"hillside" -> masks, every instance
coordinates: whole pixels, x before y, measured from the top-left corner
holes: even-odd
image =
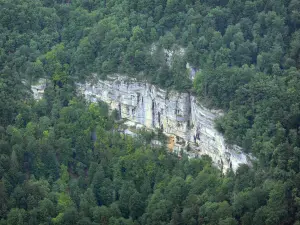
[[[300,120],[300,71],[300,2],[295,0],[103,0],[0,0],[0,221],[0,225],[69,224],[275,224],[299,224],[300,148],[299,130]],[[76,96],[75,83],[90,79],[92,73],[97,74],[99,79],[106,79],[109,74],[117,73],[147,81],[168,91],[172,90],[194,92],[206,107],[221,109],[225,112],[224,116],[216,121],[216,128],[223,133],[228,144],[238,144],[247,153],[251,153],[259,160],[252,167],[242,166],[234,173],[230,170],[225,176],[212,166],[210,158],[188,160],[185,156],[180,160],[164,149],[151,146],[151,140],[159,138],[164,142],[163,135],[142,131],[138,139],[119,134],[118,112],[109,115],[107,105],[102,103],[90,104],[81,96]],[[30,88],[41,77],[50,81],[42,100],[34,101]],[[165,57],[165,50],[184,49],[184,54],[174,54],[171,65]],[[186,66],[187,61],[196,72],[195,80],[191,82]]]

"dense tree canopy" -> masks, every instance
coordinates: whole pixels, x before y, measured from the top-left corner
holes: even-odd
[[[300,2],[295,0],[72,0],[0,0],[0,225],[66,224],[162,224],[300,224],[300,140],[299,136],[300,116]],[[212,166],[209,158],[187,160],[185,156],[181,160],[161,148],[155,148],[148,143],[156,135],[142,131],[137,139],[120,134],[116,113],[110,114],[104,103],[90,104],[77,95],[74,86],[76,81],[87,79],[94,73],[104,80],[108,74],[120,73],[146,80],[162,87],[195,93],[206,106],[221,108],[227,113],[216,122],[216,126],[225,136],[228,143],[241,145],[245,151],[253,153],[258,159],[251,169],[243,164],[234,175],[230,170],[225,176]],[[50,82],[41,101],[34,102],[30,92],[30,85],[35,83],[38,78],[45,78]],[[186,68],[187,61],[197,72],[194,82],[189,79],[189,72]],[[173,52],[171,60],[165,56]]]

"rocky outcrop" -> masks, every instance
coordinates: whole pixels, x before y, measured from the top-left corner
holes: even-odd
[[[78,92],[84,95],[89,101],[94,102],[100,100],[105,102],[109,105],[111,109],[116,109],[120,112],[120,117],[129,120],[125,123],[129,126],[133,126],[137,129],[144,127],[151,129],[161,129],[169,138],[168,148],[173,151],[179,154],[182,150],[190,157],[198,157],[202,155],[209,155],[212,159],[215,165],[225,172],[229,167],[236,171],[240,164],[251,164],[252,157],[242,152],[241,148],[237,146],[230,146],[226,144],[223,136],[214,127],[214,120],[218,117],[222,115],[221,111],[207,109],[193,96],[188,93],[181,93],[174,91],[167,91],[145,82],[138,81],[124,76],[116,75],[104,80],[94,79],[91,81],[77,84]],[[43,95],[46,84],[46,80],[40,79],[36,84],[31,86],[32,91],[35,99],[41,99]],[[127,130],[131,135],[135,135],[131,131]]]
[[[93,102],[100,100],[105,102],[113,109],[117,109],[120,113],[121,118],[127,119],[134,122],[140,126],[141,124],[150,129],[157,128],[162,129],[165,134],[171,137],[169,145],[176,152],[183,150],[191,157],[197,157],[203,155],[209,155],[217,166],[225,172],[229,167],[235,171],[240,164],[251,164],[251,157],[242,152],[238,146],[230,146],[226,144],[222,135],[214,127],[214,119],[222,114],[220,111],[215,111],[207,109],[198,102],[195,97],[187,93],[181,93],[174,91],[166,91],[148,83],[130,79],[124,76],[115,75],[110,77],[106,80],[97,80],[93,82],[87,82],[83,84],[77,84],[79,92],[83,94],[89,100]]]
[[[193,143],[193,149],[195,149],[193,154],[198,155],[208,155],[212,158],[213,162],[226,171],[229,167],[236,171],[240,164],[246,164],[251,165],[251,159],[254,159],[249,155],[245,154],[239,146],[226,144],[223,135],[216,130],[214,126],[214,120],[223,114],[220,111],[210,110],[204,107],[198,102],[194,96],[191,96],[191,120],[192,126],[189,133],[189,139],[190,143]]]
[[[46,89],[47,80],[45,79],[39,79],[37,82],[31,85],[31,91],[32,89],[34,99],[37,99],[38,100],[42,98],[44,93],[45,87]]]

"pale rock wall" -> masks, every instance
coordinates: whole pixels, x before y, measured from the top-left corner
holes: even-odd
[[[31,91],[32,89],[34,99],[38,100],[42,99],[44,93],[45,87],[46,89],[47,80],[45,79],[39,79],[35,84],[31,85]]]
[[[212,158],[213,162],[225,171],[229,168],[232,168],[235,172],[240,164],[246,164],[251,165],[251,160],[253,157],[244,153],[240,147],[235,145],[231,146],[227,145],[222,134],[217,131],[214,126],[214,120],[218,117],[222,115],[222,112],[215,110],[210,110],[204,107],[198,102],[194,96],[191,96],[191,117],[192,125],[190,131],[189,142],[194,144],[193,148],[198,155],[208,155]]]
[[[202,155],[209,155],[212,159],[215,165],[225,172],[229,167],[236,171],[240,164],[246,164],[251,165],[251,160],[254,158],[242,152],[240,147],[236,146],[229,146],[225,143],[224,138],[214,127],[214,119],[222,115],[222,111],[210,110],[201,105],[199,101],[193,96],[188,93],[181,93],[174,91],[168,92],[155,86],[145,82],[140,82],[134,79],[129,79],[124,76],[114,75],[105,80],[96,79],[96,82],[77,83],[78,92],[82,94],[91,102],[104,101],[109,105],[111,109],[117,109],[120,113],[121,118],[128,119],[127,123],[139,129],[142,125],[150,129],[158,128],[163,129],[164,133],[170,137],[171,142],[175,139],[175,143],[169,143],[168,146],[173,146],[175,153],[182,149],[187,153],[189,157],[198,157]],[[36,84],[31,87],[35,99],[41,99],[43,95],[47,83],[45,79],[40,79]]]
[[[214,127],[214,119],[222,114],[220,111],[216,111],[210,110],[202,106],[195,98],[188,93],[181,93],[174,91],[168,92],[155,86],[145,82],[141,82],[134,79],[130,79],[124,76],[116,75],[110,77],[106,80],[98,80],[95,82],[87,82],[83,84],[77,84],[79,92],[83,94],[89,100],[93,102],[101,100],[109,104],[110,108],[119,110],[121,117],[142,125],[150,129],[157,128],[161,128],[166,135],[175,136],[176,141],[175,145],[177,152],[181,147],[191,157],[197,157],[205,154],[209,155],[217,166],[224,171],[231,167],[235,172],[240,164],[246,164],[250,165],[252,157],[243,153],[238,146],[228,146],[225,142],[223,137]]]

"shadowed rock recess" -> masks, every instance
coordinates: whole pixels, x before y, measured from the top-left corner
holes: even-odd
[[[189,93],[180,93],[174,90],[168,92],[151,84],[124,76],[115,75],[109,77],[105,80],[96,79],[82,83],[77,83],[77,88],[78,92],[84,95],[86,99],[92,102],[96,102],[100,100],[107,103],[111,109],[115,109],[119,111],[120,117],[131,121],[131,125],[138,129],[144,126],[149,129],[161,129],[166,135],[170,137],[168,146],[170,151],[180,154],[181,150],[185,152],[190,158],[206,155],[211,157],[214,164],[224,172],[231,167],[235,172],[241,163],[251,165],[252,156],[244,153],[239,146],[226,144],[223,136],[214,127],[214,119],[223,114],[220,110],[210,110],[204,107],[194,96]],[[32,86],[32,90],[36,99],[42,98],[46,80],[42,79],[36,85]]]

